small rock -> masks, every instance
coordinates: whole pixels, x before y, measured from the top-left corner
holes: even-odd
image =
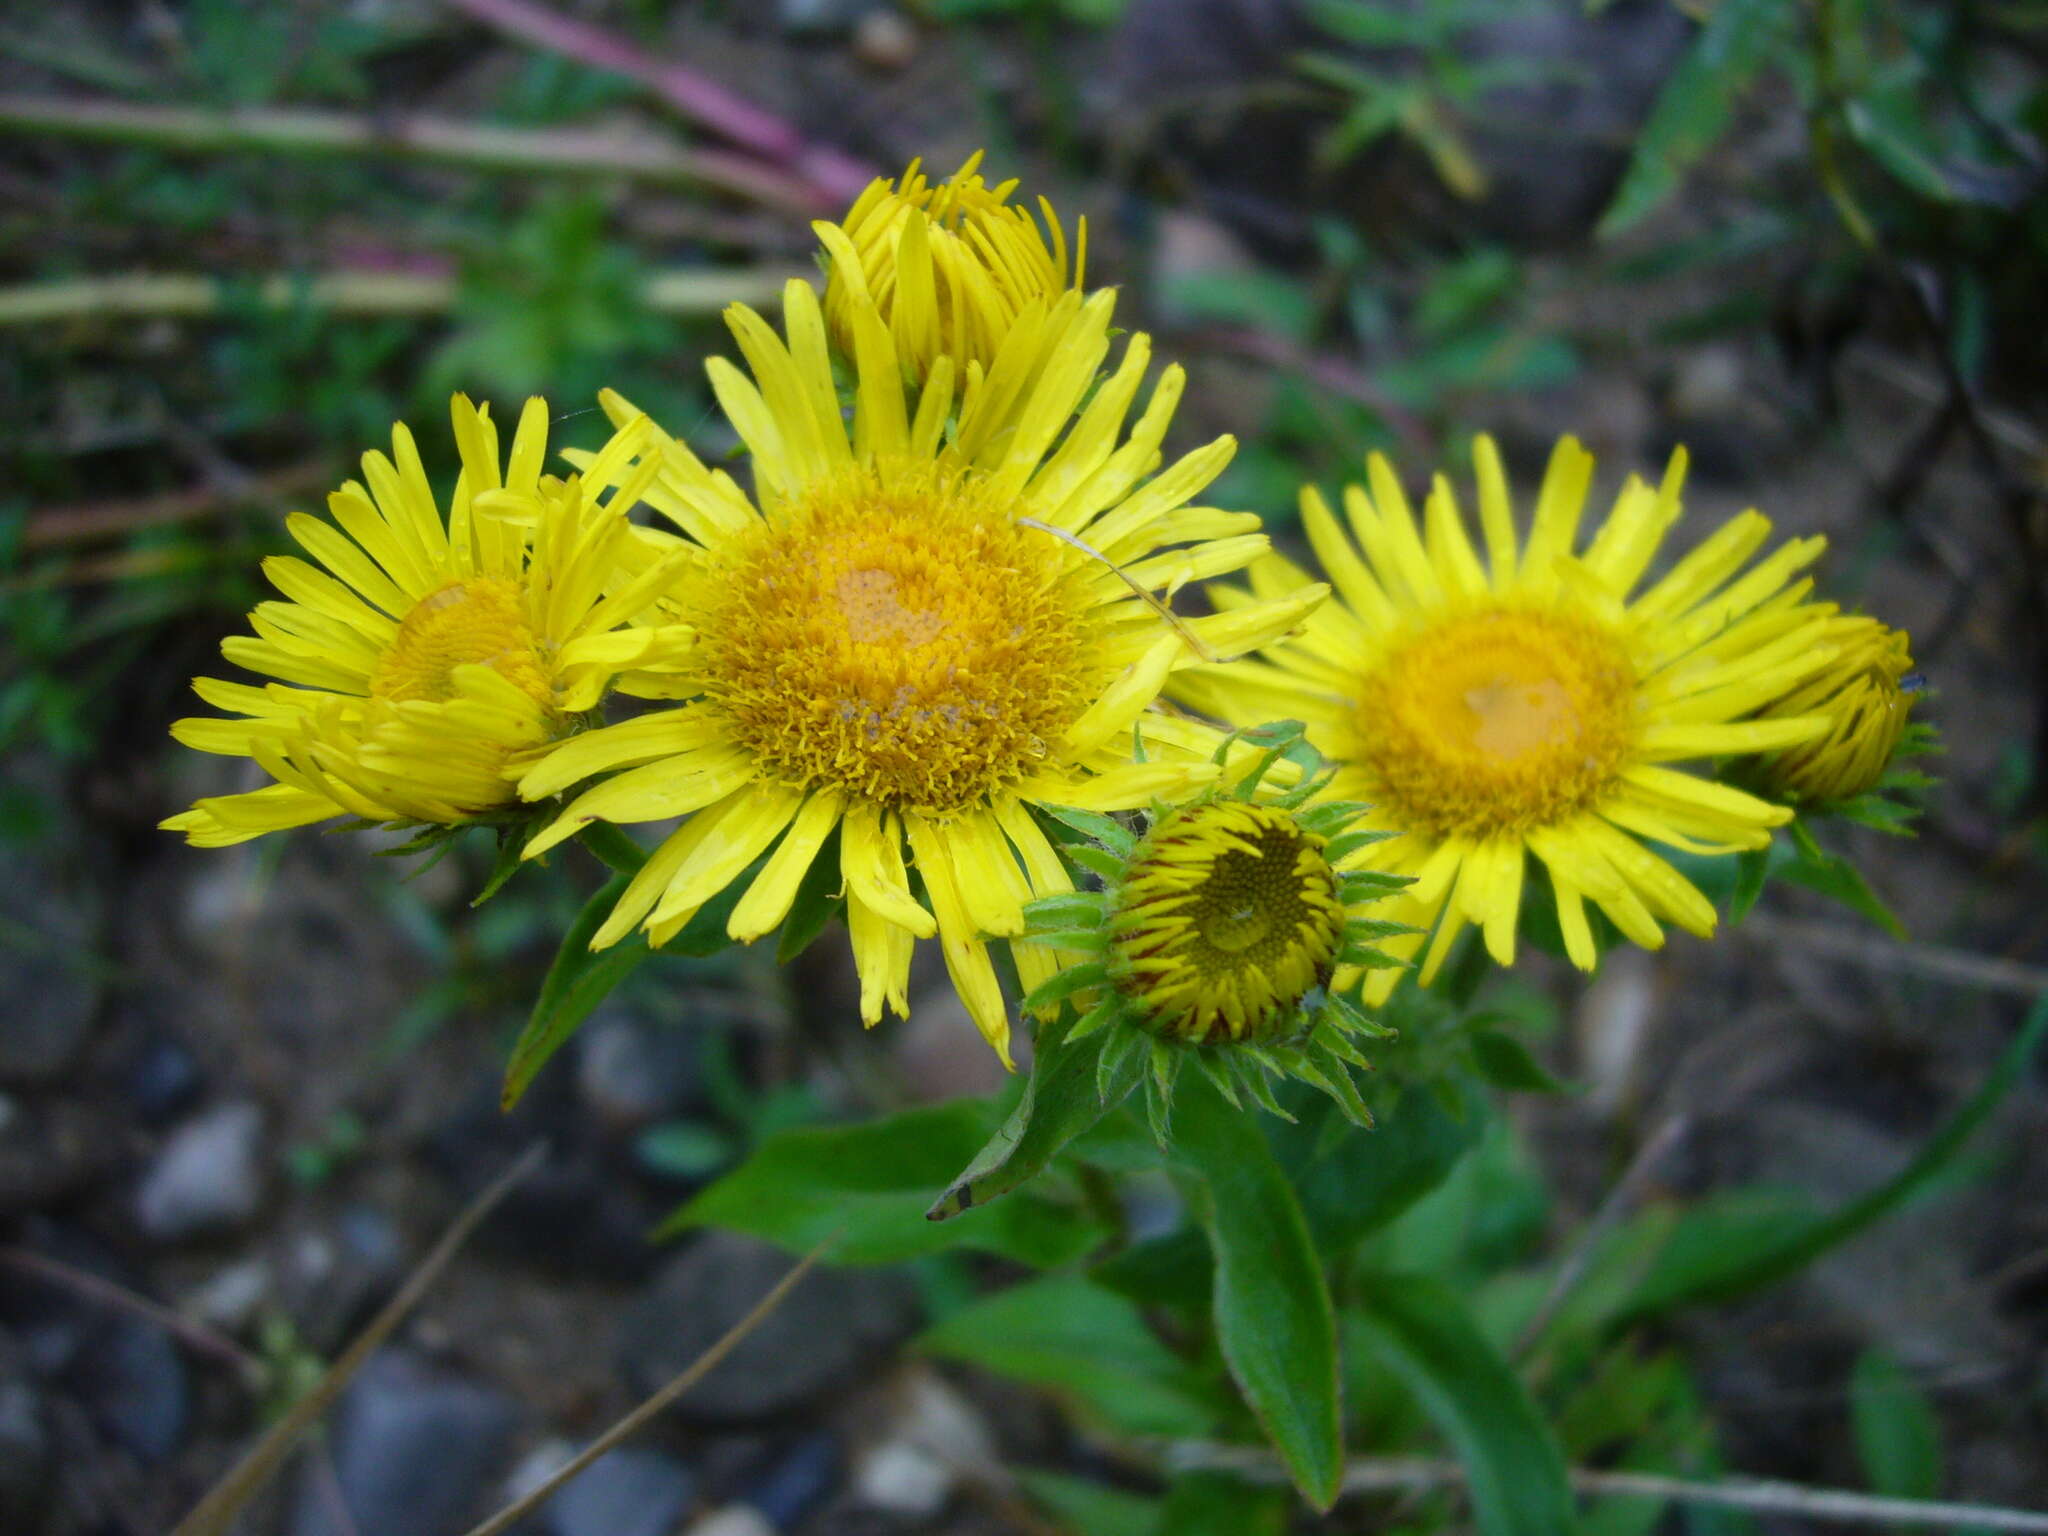
[[[331,1228],[304,1233],[292,1245],[285,1268],[284,1287],[285,1304],[303,1341],[313,1350],[328,1354],[341,1345],[402,1280],[407,1264],[407,1251],[393,1219],[377,1208],[359,1204],[345,1207],[336,1217]]]
[[[506,1450],[518,1414],[515,1405],[501,1394],[436,1369],[404,1350],[387,1349],[368,1362],[340,1404],[333,1446],[334,1465],[342,1500],[357,1531],[385,1536],[454,1536],[472,1523],[496,1465]],[[302,1481],[290,1529],[293,1536],[338,1536],[323,1491],[306,1476]]]
[[[577,1082],[584,1102],[606,1127],[622,1132],[635,1131],[655,1121],[684,1114],[703,1103],[703,1084],[700,1024],[691,1018],[663,1026],[624,1010],[607,1010],[586,1024],[578,1036]]]
[[[874,69],[894,73],[906,68],[914,61],[919,45],[919,35],[914,23],[894,9],[875,9],[861,17],[854,30],[852,51],[856,59]]]
[[[163,1126],[194,1107],[204,1087],[204,1075],[196,1057],[180,1040],[159,1034],[145,1041],[132,1057],[126,1071],[128,1097],[142,1119],[152,1126]]]
[[[836,1480],[840,1461],[840,1446],[836,1437],[827,1432],[807,1436],[773,1465],[745,1494],[745,1502],[761,1512],[777,1529],[792,1530],[830,1493]]]
[[[145,1175],[136,1197],[136,1215],[142,1230],[155,1240],[168,1242],[235,1228],[255,1216],[263,1196],[264,1172],[261,1157],[263,1114],[253,1102],[235,1101],[221,1105],[185,1123],[168,1138]]]
[[[114,1127],[88,1104],[76,1100],[44,1098],[30,1103],[0,1094],[0,1218],[56,1204],[80,1190],[109,1163],[119,1149]]]
[[[933,1373],[921,1372],[910,1378],[900,1419],[889,1437],[869,1449],[856,1465],[853,1482],[856,1495],[865,1505],[919,1519],[932,1518],[944,1507],[963,1471],[986,1470],[997,1466],[995,1445],[977,1410]]]
[[[780,1536],[777,1528],[758,1511],[745,1504],[735,1504],[712,1512],[687,1528],[685,1536]]]
[[[523,1457],[505,1479],[503,1501],[508,1504],[522,1500],[535,1492],[574,1458],[577,1449],[566,1439],[552,1438],[543,1442]]]
[[[673,1536],[695,1494],[695,1481],[689,1470],[667,1455],[651,1449],[628,1446],[609,1452],[564,1486],[545,1506],[547,1529],[554,1536]]]
[[[783,32],[793,36],[825,36],[844,32],[857,23],[874,4],[874,0],[776,0],[776,15]]]
[[[847,1383],[912,1321],[912,1299],[900,1279],[873,1270],[813,1270],[775,1312],[678,1402],[675,1412],[694,1421],[753,1421],[785,1412]],[[622,1326],[619,1353],[621,1367],[638,1392],[649,1393],[675,1376],[751,1309],[789,1269],[792,1260],[775,1247],[751,1238],[712,1230],[666,1266],[629,1307]]]
[[[35,1529],[47,1491],[51,1461],[51,1446],[41,1395],[17,1347],[4,1335],[0,1335],[0,1528],[26,1531]]]
[[[935,1517],[948,1501],[955,1483],[954,1472],[917,1445],[893,1439],[875,1447],[862,1456],[854,1472],[854,1489],[857,1497],[868,1506],[921,1519]]]
[[[185,1297],[180,1310],[189,1317],[230,1334],[239,1334],[247,1329],[272,1293],[273,1275],[269,1264],[259,1258],[224,1266]]]

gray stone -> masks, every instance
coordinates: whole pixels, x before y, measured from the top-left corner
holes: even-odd
[[[0,1527],[10,1530],[33,1530],[47,1495],[51,1460],[50,1437],[40,1390],[28,1373],[19,1351],[5,1335],[0,1333]]]
[[[675,1413],[696,1422],[747,1422],[786,1412],[847,1384],[913,1322],[913,1299],[899,1278],[874,1271],[820,1269],[812,1271],[765,1321],[676,1404]],[[758,1303],[794,1262],[780,1250],[752,1238],[712,1230],[663,1268],[627,1311],[620,1334],[619,1364],[638,1392],[648,1394],[683,1370]]]
[[[605,1455],[564,1486],[545,1506],[546,1528],[553,1536],[673,1536],[695,1495],[695,1479],[686,1467],[659,1451],[628,1445]]]
[[[654,1121],[683,1114],[702,1103],[700,1024],[690,1019],[662,1025],[622,1009],[607,1009],[588,1022],[577,1036],[577,1085],[584,1102],[604,1126],[617,1131],[634,1131]]]
[[[0,1094],[0,1217],[12,1216],[54,1204],[79,1191],[110,1162],[119,1149],[116,1127],[86,1102],[46,1097],[32,1102]]]
[[[341,1402],[334,1439],[334,1465],[342,1499],[356,1531],[381,1536],[457,1536],[475,1520],[492,1476],[508,1449],[518,1410],[501,1394],[436,1369],[404,1350],[387,1349],[369,1361]],[[290,1527],[291,1536],[340,1536],[320,1487],[303,1477]]]
[[[181,1125],[163,1144],[138,1189],[135,1212],[143,1233],[162,1242],[237,1228],[256,1214],[263,1196],[262,1112],[253,1102],[237,1101],[220,1105]]]

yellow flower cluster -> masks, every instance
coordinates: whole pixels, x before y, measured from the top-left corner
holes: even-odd
[[[1810,597],[1819,538],[1769,544],[1770,522],[1745,512],[1656,575],[1651,567],[1680,514],[1682,451],[1656,486],[1631,477],[1598,527],[1583,527],[1593,460],[1573,439],[1559,443],[1524,529],[1491,440],[1473,443],[1478,539],[1443,475],[1417,509],[1383,457],[1333,506],[1311,488],[1300,507],[1320,577],[1272,550],[1256,516],[1200,501],[1235,451],[1225,436],[1168,462],[1162,449],[1184,382],[1139,333],[1117,340],[1113,290],[1085,290],[1085,228],[1011,204],[1015,183],[985,184],[974,156],[952,178],[876,181],[839,223],[818,225],[826,283],[789,283],[779,325],[738,304],[726,316],[740,359],[710,359],[709,385],[746,451],[746,486],[609,392],[610,443],[560,475],[545,470],[546,407],[529,401],[505,456],[488,409],[453,403],[459,474],[443,514],[407,429],[329,500],[331,521],[294,513],[289,530],[308,555],[265,564],[280,593],[223,652],[265,684],[199,680],[200,697],[233,716],[178,721],[181,742],[250,759],[269,782],[200,803],[165,824],[208,846],[345,815],[371,823],[510,826],[533,858],[595,824],[671,823],[593,940],[601,948],[641,929],[659,946],[735,887],[725,931],[744,943],[781,926],[818,861],[834,860],[867,1023],[906,1009],[914,943],[935,937],[970,1016],[1007,1062],[1010,1021],[993,948],[1026,936],[1026,905],[1077,893],[1062,817],[1153,817],[1111,884],[1127,898],[1106,934],[1135,1017],[1162,1040],[1270,1039],[1321,988],[1383,1002],[1403,971],[1363,962],[1418,957],[1425,982],[1467,926],[1508,964],[1530,875],[1542,874],[1572,960],[1595,964],[1594,909],[1630,940],[1655,948],[1667,924],[1710,933],[1714,907],[1654,846],[1718,855],[1763,846],[1797,800],[1846,798],[1871,787],[1897,748],[1908,708],[1905,638]],[[1254,747],[1189,711],[1237,728],[1297,719],[1333,774],[1315,803],[1342,807],[1342,857],[1258,797],[1217,801]],[[1387,897],[1373,957],[1362,956],[1339,884],[1370,874]],[[1008,950],[1026,991],[1042,990],[1072,954],[1021,941]],[[1169,609],[1182,587],[1237,573],[1198,618]],[[664,702],[606,725],[600,707],[616,691]],[[1761,764],[1738,789],[1722,765],[1745,756]]]

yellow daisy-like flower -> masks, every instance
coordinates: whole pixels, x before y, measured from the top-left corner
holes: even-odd
[[[558,748],[521,782],[529,798],[552,794],[605,771],[627,770],[581,793],[528,850],[536,854],[596,819],[629,823],[690,816],[651,856],[594,940],[601,948],[643,925],[658,945],[760,856],[773,852],[729,917],[730,936],[747,942],[777,927],[835,828],[865,1021],[904,1010],[913,940],[935,935],[972,1018],[1007,1061],[1008,1020],[986,940],[1021,934],[1023,903],[1071,883],[1032,806],[1125,810],[1213,779],[1213,732],[1148,710],[1192,646],[1228,655],[1284,634],[1322,595],[1304,590],[1230,614],[1168,624],[1152,593],[1244,565],[1267,547],[1255,516],[1186,505],[1227,463],[1235,444],[1224,437],[1151,475],[1184,379],[1168,368],[1127,436],[1124,422],[1149,365],[1149,341],[1136,335],[1106,378],[1110,299],[1070,296],[1055,306],[1045,347],[1018,337],[955,398],[953,361],[943,355],[909,402],[895,340],[871,305],[855,311],[857,390],[850,435],[834,392],[823,313],[814,289],[798,281],[786,290],[786,339],[744,306],[727,315],[753,377],[716,358],[708,366],[717,397],[751,453],[757,503],[674,440],[660,439],[645,501],[671,517],[701,554],[667,598],[700,632],[699,644],[673,692],[691,703],[579,737]],[[1054,957],[1035,950],[1017,956],[1027,987],[1050,973]],[[1134,728],[1152,760],[1132,763]],[[631,408],[607,396],[615,421]]]
[[[863,192],[840,224],[819,221],[814,226],[828,256],[826,311],[835,339],[848,356],[854,351],[855,311],[867,302],[877,308],[893,336],[899,360],[910,378],[922,380],[940,355],[950,356],[962,373],[971,363],[989,367],[1013,332],[1042,320],[1065,292],[1082,286],[1086,251],[1086,220],[1078,225],[1071,269],[1065,232],[1049,201],[1039,198],[1043,230],[1028,210],[1009,204],[1016,180],[989,187],[978,172],[982,153],[976,152],[955,174],[932,186],[913,160],[900,181],[878,178]]]
[[[1765,718],[1827,715],[1832,723],[1823,735],[1762,760],[1759,781],[1772,792],[1811,802],[1846,800],[1876,787],[1898,750],[1908,727],[1912,698],[1901,685],[1913,668],[1908,635],[1867,616],[1843,615],[1831,620],[1822,640],[1833,649],[1833,659],[1822,670],[1762,711]]]
[[[649,550],[623,517],[639,492],[630,482],[602,504],[584,488],[612,481],[643,441],[644,421],[621,432],[587,479],[542,477],[548,418],[543,400],[528,400],[502,472],[497,430],[488,413],[458,394],[451,408],[462,468],[444,524],[409,429],[394,425],[392,453],[363,456],[364,484],[350,481],[328,499],[333,522],[294,512],[287,530],[316,563],[284,555],[264,561],[265,574],[286,598],[260,603],[250,616],[254,633],[225,640],[226,659],[277,681],[256,685],[200,677],[193,685],[203,700],[240,718],[187,717],[171,727],[176,739],[198,750],[252,758],[276,781],[251,792],[205,799],[161,824],[199,846],[222,846],[347,814],[378,822],[456,824],[518,803],[513,779],[593,708],[620,667],[657,668],[688,645],[687,626],[626,627],[690,556]]]
[[[1794,579],[1825,547],[1822,538],[1792,540],[1751,566],[1772,525],[1754,510],[1732,519],[1647,589],[1638,589],[1679,509],[1686,457],[1676,453],[1659,488],[1631,476],[1602,528],[1577,548],[1593,460],[1573,438],[1556,446],[1526,540],[1518,540],[1504,472],[1491,440],[1474,442],[1484,558],[1473,547],[1447,478],[1437,475],[1420,524],[1385,458],[1369,459],[1370,488],[1346,487],[1349,536],[1317,490],[1302,492],[1305,532],[1341,598],[1312,615],[1301,636],[1268,648],[1261,660],[1182,673],[1176,695],[1233,723],[1297,717],[1339,771],[1330,793],[1371,804],[1367,825],[1401,835],[1371,848],[1371,867],[1415,877],[1413,887],[1389,903],[1389,916],[1435,933],[1420,974],[1429,981],[1460,930],[1478,924],[1496,961],[1511,963],[1528,853],[1548,872],[1567,953],[1583,969],[1598,959],[1584,904],[1589,898],[1631,941],[1656,949],[1666,921],[1705,936],[1716,926],[1713,905],[1647,842],[1712,855],[1763,846],[1790,811],[1672,763],[1793,748],[1828,729],[1825,713],[1749,719],[1825,665],[1831,606],[1803,602],[1811,581]],[[1273,556],[1251,568],[1251,589],[1214,591],[1221,606],[1267,600],[1309,578]],[[1367,1000],[1383,1002],[1398,978],[1386,971],[1368,978]],[[1423,945],[1420,933],[1384,946],[1407,958]]]

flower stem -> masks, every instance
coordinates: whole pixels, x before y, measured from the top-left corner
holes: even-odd
[[[618,874],[630,876],[637,873],[645,863],[648,856],[646,850],[616,825],[601,820],[590,822],[577,835],[587,848],[608,867]]]

